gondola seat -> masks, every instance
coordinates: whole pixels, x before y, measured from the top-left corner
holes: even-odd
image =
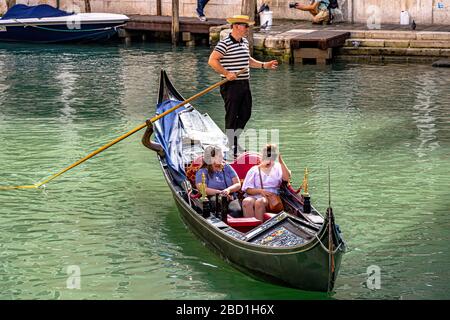
[[[258,153],[246,152],[237,157],[230,165],[236,172],[241,182],[242,183],[245,178],[248,171],[255,165],[259,165],[261,161],[261,157]],[[203,164],[203,155],[199,155],[189,166],[186,167],[186,175],[189,180],[195,189],[195,178],[196,172],[200,169]]]
[[[260,225],[262,222],[259,220],[253,217],[249,217],[235,218],[228,214],[227,219],[227,224],[231,227],[239,231],[244,233],[249,231],[255,227]]]
[[[245,152],[237,157],[232,163],[230,163],[231,167],[235,170],[238,175],[242,183],[245,178],[247,173],[253,166],[258,165],[261,163],[261,156],[257,153],[249,152]]]
[[[271,213],[267,212],[265,213],[264,213],[263,217],[264,221],[270,220],[272,218],[278,214],[274,213]]]

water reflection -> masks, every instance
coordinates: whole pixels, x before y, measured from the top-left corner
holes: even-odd
[[[418,80],[420,84],[417,89],[416,102],[413,107],[413,118],[419,132],[419,134],[417,138],[420,142],[419,146],[414,149],[418,157],[422,158],[426,156],[435,149],[439,147],[439,142],[435,133],[439,130],[436,127],[436,117],[433,115],[436,110],[436,102],[433,98],[441,93],[433,80],[433,73],[427,72],[422,74]]]
[[[63,66],[65,67],[60,66],[56,76],[56,81],[60,84],[61,90],[60,100],[64,106],[60,111],[60,121],[66,124],[73,122],[73,116],[76,112],[76,109],[72,105],[75,101],[76,97],[74,93],[74,88],[80,76],[71,71],[74,67],[68,59]]]
[[[0,54],[0,122],[2,119],[3,115],[2,110],[4,105],[4,101],[3,97],[4,93],[8,90],[9,86],[7,79],[7,72],[4,61],[5,57],[4,56]]]
[[[4,104],[3,113],[18,116],[47,116],[52,117],[57,114],[73,114],[76,109],[78,117],[86,117],[93,111],[105,117],[111,117],[122,112],[116,98],[116,93],[122,91],[120,78],[116,73],[120,69],[112,66],[122,64],[118,48],[113,46],[95,47],[96,53],[102,60],[93,59],[91,55],[92,49],[88,46],[69,46],[64,45],[48,47],[33,45],[19,45],[0,44],[0,54],[10,53],[6,58],[4,63],[7,69],[9,88],[3,90],[2,104]],[[88,97],[83,93],[90,89],[96,94]],[[69,110],[66,98],[72,94]],[[20,108],[12,108],[12,106],[20,106]],[[56,98],[60,96],[62,100]]]

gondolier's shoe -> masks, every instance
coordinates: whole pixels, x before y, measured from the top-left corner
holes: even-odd
[[[204,14],[200,14],[197,9],[196,12],[198,19],[202,22],[206,22],[207,20],[206,16]]]

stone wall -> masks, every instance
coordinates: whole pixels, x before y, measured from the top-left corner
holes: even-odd
[[[378,15],[381,23],[399,24],[400,20],[400,12],[406,9],[417,24],[450,24],[450,0],[338,0],[346,20],[360,23],[364,23]],[[92,11],[130,14],[156,15],[156,0],[91,0]],[[288,19],[311,20],[310,13],[288,8],[289,2],[298,2],[305,3],[310,0],[266,0],[273,12],[273,19]],[[240,13],[242,0],[210,0],[205,9],[206,17],[217,18],[224,18],[231,15]],[[180,16],[196,17],[195,11],[197,0],[180,0]],[[84,0],[60,0],[61,8],[67,8],[78,7],[84,11]],[[161,0],[162,8],[162,15],[171,16],[171,0]],[[56,0],[17,0],[17,3],[31,4],[46,3],[56,5]],[[5,9],[5,0],[0,0],[0,12]],[[264,0],[256,0],[258,8]],[[439,3],[444,8],[437,8]]]
[[[114,0],[91,0],[91,5],[92,11],[100,12],[121,13],[132,15],[132,14],[151,15],[156,15],[156,0],[122,0],[118,1]]]
[[[450,24],[450,0],[375,0],[353,0],[353,17],[355,22],[367,22],[368,19],[378,14],[382,23],[400,23],[400,14],[402,10],[408,11],[412,22],[413,18],[417,24]],[[444,8],[438,8],[438,3],[442,4]]]
[[[433,3],[433,9],[432,13],[433,17],[432,18],[433,24],[441,24],[446,25],[450,24],[450,0],[443,0],[437,1],[439,0],[434,0]],[[444,4],[444,8],[438,8],[438,3]]]
[[[134,14],[149,15],[156,15],[156,0],[90,0],[92,12],[101,12],[120,13],[132,15]],[[206,16],[213,18],[222,18],[236,14],[240,14],[241,10],[241,0],[210,0],[205,9]],[[179,0],[180,4],[180,16],[195,17],[196,15],[195,11],[197,4],[197,0]],[[62,9],[79,8],[84,12],[84,0],[60,0],[60,6]],[[17,0],[17,3],[32,5],[45,3],[56,6],[56,0]],[[162,15],[171,16],[171,6],[172,0],[161,0],[162,11]],[[4,0],[0,0],[0,13],[2,7],[5,12],[6,5]]]
[[[205,16],[213,18],[224,18],[233,15],[241,13],[241,0],[210,0],[205,8]],[[180,0],[180,15],[190,17],[196,17],[197,0]],[[162,11],[162,15],[171,15],[171,0],[160,0],[163,2]]]
[[[0,0],[0,15],[3,15],[6,11],[6,2],[2,0]]]

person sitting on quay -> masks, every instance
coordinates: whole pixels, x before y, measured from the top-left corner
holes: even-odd
[[[241,184],[238,175],[232,167],[223,160],[223,153],[221,148],[217,146],[209,146],[204,149],[203,163],[202,167],[197,172],[195,178],[195,183],[199,191],[201,188],[203,173],[206,178],[206,193],[214,206],[217,196],[227,196],[230,202],[228,206],[230,213],[233,217],[239,217],[242,213],[240,204],[238,199],[234,199],[233,193],[237,192],[241,189]]]
[[[262,160],[260,164],[252,167],[248,172],[242,186],[242,191],[246,193],[246,197],[244,199],[242,204],[244,217],[254,217],[263,222],[263,216],[265,212],[268,212],[268,202],[266,197],[271,193],[278,195],[281,185],[283,181],[290,181],[291,173],[282,159],[281,154],[278,154],[277,147],[275,144],[269,144],[262,149]],[[278,157],[278,162],[275,161]]]
[[[312,22],[316,24],[327,23],[331,22],[330,21],[330,12],[329,10],[330,0],[311,0],[309,4],[303,4],[297,3],[293,4],[295,8],[302,11],[306,11],[310,12],[313,17]]]

